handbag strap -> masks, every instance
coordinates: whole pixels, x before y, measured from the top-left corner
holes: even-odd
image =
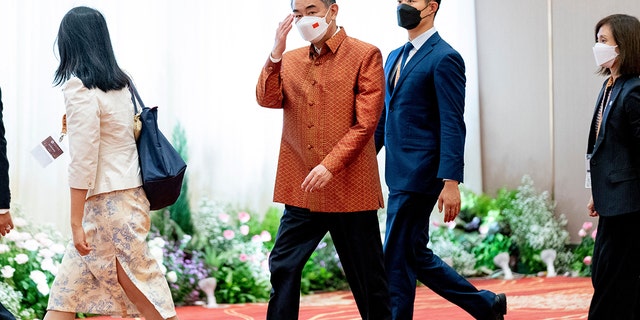
[[[137,100],[140,105],[141,109],[142,109],[146,108],[142,100],[139,95],[139,94],[132,81],[130,81],[129,86],[129,91],[131,92],[132,96],[131,100],[132,100],[134,107],[134,114],[139,114],[136,101]]]

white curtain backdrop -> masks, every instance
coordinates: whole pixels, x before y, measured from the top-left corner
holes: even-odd
[[[84,0],[1,0],[0,5],[0,84],[4,106],[4,118],[7,134],[13,207],[19,207],[26,217],[35,221],[55,223],[62,231],[69,231],[67,170],[68,156],[64,155],[45,168],[41,167],[29,152],[48,135],[58,136],[64,108],[60,87],[52,87],[53,74],[58,64],[55,41],[59,23],[66,12],[75,6],[83,5],[95,8],[103,13],[109,26],[115,53],[121,67],[132,75],[146,105],[158,105],[161,130],[169,137],[177,122],[185,128],[189,152],[189,189],[193,206],[204,197],[239,206],[262,213],[270,206],[281,130],[281,111],[260,108],[255,101],[255,86],[258,75],[273,45],[274,33],[279,21],[291,12],[290,0],[262,0],[245,3],[202,0]],[[479,192],[482,184],[480,156],[476,54],[475,9],[473,0],[443,0],[436,21],[436,27],[444,39],[460,51],[467,65],[467,122],[466,185]],[[339,0],[338,25],[344,26],[348,34],[379,46],[385,59],[389,52],[406,41],[406,32],[396,24],[396,1]],[[306,46],[295,29],[289,35],[288,48]],[[381,174],[385,158],[380,154]]]

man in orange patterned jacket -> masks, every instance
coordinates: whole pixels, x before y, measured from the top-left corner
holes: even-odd
[[[338,6],[334,0],[292,0],[293,14],[288,15],[277,27],[274,47],[259,77],[256,93],[258,103],[263,107],[283,109],[283,127],[274,194],[274,201],[286,204],[270,260],[272,290],[266,319],[298,319],[301,273],[306,262],[327,232],[331,234],[362,319],[390,319],[388,288],[384,271],[381,239],[377,210],[384,206],[373,137],[384,102],[384,76],[380,50],[372,45],[348,36],[343,28],[336,25]],[[287,35],[294,25],[310,46],[296,49],[285,53]]]

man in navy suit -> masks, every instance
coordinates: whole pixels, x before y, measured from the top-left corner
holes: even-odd
[[[376,132],[376,145],[378,152],[384,145],[386,154],[386,182],[389,188],[385,241],[384,245],[385,263],[391,297],[393,319],[398,320],[412,319],[417,280],[448,300],[464,309],[476,319],[503,319],[507,309],[505,295],[477,289],[462,276],[444,262],[428,248],[430,214],[437,202],[439,211],[444,213],[445,222],[453,221],[459,213],[461,203],[458,185],[463,180],[465,129],[464,117],[465,83],[465,66],[461,55],[441,38],[434,28],[434,18],[439,8],[440,0],[401,0],[397,8],[398,25],[408,30],[409,43],[391,52],[387,58],[384,69],[387,82],[384,110]]]
[[[12,219],[9,211],[10,197],[9,183],[8,170],[9,166],[7,158],[6,149],[5,129],[4,127],[2,114],[3,110],[1,95],[1,89],[0,92],[0,234],[3,236],[10,232],[13,227]],[[15,318],[0,302],[0,320],[15,320]]]

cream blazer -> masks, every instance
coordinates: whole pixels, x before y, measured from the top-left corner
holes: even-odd
[[[141,175],[136,144],[134,136],[133,123],[134,112],[130,93],[127,87],[118,91],[104,92],[97,88],[87,89],[79,78],[73,77],[67,81],[63,87],[67,121],[67,132],[70,158],[69,171],[69,184],[71,188],[88,189],[87,197],[116,190],[130,189],[142,185]]]

